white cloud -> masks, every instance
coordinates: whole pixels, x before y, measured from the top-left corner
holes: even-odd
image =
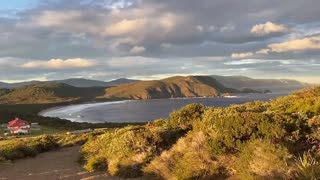
[[[112,67],[116,67],[120,68],[127,67],[132,68],[130,67],[144,66],[153,65],[159,61],[159,59],[152,58],[148,58],[139,56],[127,56],[129,57],[125,57],[113,58],[107,62],[108,65]]]
[[[233,58],[244,58],[249,57],[255,55],[251,52],[247,52],[243,53],[234,53],[230,56]]]
[[[258,51],[257,50],[256,54],[268,54],[270,51],[270,49],[262,49]]]
[[[271,44],[268,45],[268,48],[262,49],[258,51],[254,52],[257,54],[265,55],[269,54],[273,52],[280,53],[290,52],[294,52],[296,53],[308,50],[320,50],[320,36],[312,36],[310,37],[298,38],[294,38],[283,42]]]
[[[132,79],[143,80],[160,80],[162,79],[171,77],[176,76],[197,76],[206,75],[210,75],[210,74],[194,73],[171,73],[173,74],[169,73],[171,74],[158,74],[142,76],[134,76],[128,77]]]
[[[263,63],[264,61],[257,59],[246,59],[238,61],[234,61],[223,63],[226,65],[245,65],[252,64]]]
[[[63,12],[55,11],[43,11],[40,15],[33,18],[33,23],[40,26],[50,27],[57,26],[65,25],[66,23],[82,16],[81,12],[77,11],[67,11]]]
[[[142,46],[134,46],[130,51],[130,53],[134,54],[138,54],[142,53],[146,51],[146,48]]]
[[[295,64],[299,63],[293,60],[281,60],[265,59],[243,59],[241,60],[226,62],[223,64],[228,65],[246,65],[253,64],[270,63],[275,63],[275,62],[286,65]],[[300,62],[299,65],[302,65]]]
[[[220,32],[224,32],[233,31],[235,28],[236,27],[232,24],[230,23],[220,28]]]
[[[84,59],[78,58],[74,58],[76,59],[68,59],[64,60],[60,59],[52,59],[48,61],[31,61],[23,64],[19,67],[26,68],[41,68],[54,69],[58,69],[77,68],[86,68],[95,66],[96,64],[91,61]]]
[[[280,24],[276,24],[269,21],[264,24],[259,24],[252,27],[251,32],[251,33],[255,34],[259,36],[263,36],[275,33],[284,33],[289,31],[289,29],[285,26]]]
[[[199,32],[203,32],[204,31],[204,27],[200,25],[199,25],[196,27]]]
[[[178,16],[169,13],[159,14],[155,16],[155,14],[149,14],[148,10],[145,10],[145,15],[142,10],[139,15],[136,17],[124,17],[121,19],[112,23],[109,23],[105,25],[104,35],[109,36],[130,36],[128,35],[142,36],[146,34],[146,33],[150,33],[154,35],[158,35],[153,33],[155,31],[159,32],[160,31],[163,33],[167,33],[173,30],[176,26],[177,22],[181,20]],[[110,16],[109,18],[111,19],[115,19],[119,18],[119,14],[114,14],[114,16]],[[134,14],[130,16],[134,16]]]
[[[268,45],[269,49],[273,52],[281,53],[284,52],[297,52],[307,50],[311,50],[320,49],[320,36],[316,36],[312,37],[308,37],[300,39],[293,39],[285,42],[273,44]]]
[[[129,20],[125,19],[118,22],[110,25],[106,27],[105,31],[106,35],[115,36],[125,35],[130,34],[134,34],[138,33],[143,29],[141,28],[146,27],[147,21],[146,19],[137,19]]]
[[[41,77],[31,78],[18,79],[12,80],[2,80],[0,79],[1,82],[10,83],[16,83],[30,81],[48,81],[47,77],[43,76],[39,76]]]

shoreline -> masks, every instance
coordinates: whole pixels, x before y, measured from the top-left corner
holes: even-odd
[[[55,106],[42,110],[41,111],[37,113],[37,115],[43,117],[47,117],[43,115],[45,114],[45,113],[59,109],[60,109],[71,106],[75,106],[90,105],[102,104],[118,102],[123,102],[138,101],[155,100],[171,100],[188,99],[194,99],[211,98],[229,98],[227,97],[222,96],[210,97],[204,97],[198,96],[200,97],[181,97],[167,98],[163,98],[145,99],[131,99],[115,100],[103,101],[85,102],[76,103],[72,104],[64,105],[59,105]],[[235,96],[238,97],[242,97],[240,96]]]
[[[95,102],[84,102],[71,104],[65,105],[60,105],[48,108],[41,111],[37,113],[37,115],[43,117],[48,117],[43,115],[45,114],[45,113],[60,109],[65,108],[71,106],[81,106],[88,105],[93,106],[99,104],[103,105],[104,104],[121,103],[121,102],[134,101],[132,100],[110,100],[112,101],[97,102],[99,101]]]
[[[251,99],[250,93],[245,95],[243,94],[235,94],[231,97],[227,96],[226,97],[222,96],[214,97],[187,97],[169,98],[149,99],[135,100],[131,99],[123,100],[114,100],[101,102],[86,102],[70,104],[60,105],[43,110],[38,113],[38,116],[44,117],[57,118],[68,120],[74,122],[79,122],[94,123],[92,124],[99,123],[103,123],[101,122],[95,122],[83,121],[82,118],[85,117],[87,116],[80,113],[85,109],[100,106],[108,105],[117,104],[135,101],[142,101],[140,102],[151,100],[149,101],[166,100],[175,100],[196,99],[206,99],[204,98],[213,99],[231,99],[244,98],[248,98],[249,94],[249,99]],[[267,101],[276,97],[284,95],[284,94],[273,93],[263,97],[261,97],[263,101]],[[79,117],[75,117],[78,113]],[[76,120],[80,117],[82,119]],[[259,98],[255,100],[259,100],[261,98]],[[253,98],[256,96],[252,96]]]

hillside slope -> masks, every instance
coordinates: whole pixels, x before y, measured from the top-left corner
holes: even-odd
[[[92,100],[97,96],[103,94],[104,88],[80,88],[74,87],[66,84],[53,82],[51,83],[41,83],[30,85],[25,86],[9,90],[5,89],[0,90],[0,102],[6,104],[24,104],[57,103],[63,102],[80,101],[88,101]]]
[[[41,83],[41,81],[26,81],[26,82],[10,83],[8,83],[0,82],[0,88],[15,88],[25,86],[34,84]]]
[[[104,81],[93,80],[80,78],[72,78],[74,79],[69,79],[53,81],[51,82],[57,82],[67,84],[76,87],[106,87],[113,86],[130,83],[138,81],[139,80],[134,80],[123,78],[118,79],[106,82]]]
[[[228,88],[224,86],[220,83],[214,79],[207,76],[194,76],[182,77],[178,76],[160,80],[148,81],[144,81],[127,84],[121,85],[107,89],[105,95],[99,98],[112,98],[135,99],[152,99],[163,98],[186,97],[202,97],[207,96],[214,97],[219,95],[219,93],[234,92],[238,92],[237,90]]]
[[[212,75],[211,77],[215,78],[218,81],[225,86],[232,88],[235,88],[241,90],[247,88],[258,90],[262,90],[262,91],[267,89],[272,91],[273,92],[277,92],[279,93],[284,92],[288,92],[296,90],[309,86],[308,84],[294,80],[286,79],[255,79],[244,76],[224,76]]]
[[[110,81],[107,82],[103,81],[95,80],[80,78],[72,78],[70,79],[57,80],[41,82],[42,81],[30,81],[15,83],[8,83],[0,82],[0,88],[15,88],[30,85],[41,83],[63,83],[71,86],[78,87],[106,87],[113,86],[130,83],[139,81],[137,80],[123,78],[117,79]]]

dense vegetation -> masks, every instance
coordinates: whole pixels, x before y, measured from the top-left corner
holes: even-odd
[[[66,147],[76,145],[81,145],[85,143],[89,139],[101,134],[107,130],[97,130],[89,133],[79,134],[64,134],[44,135],[33,137],[21,138],[3,141],[0,141],[0,161],[7,161],[19,159],[27,157],[31,157],[35,156],[40,153],[63,147]]]
[[[320,175],[320,86],[303,90],[269,102],[258,102],[235,105],[225,108],[208,108],[198,104],[192,104],[172,113],[169,119],[160,119],[143,126],[132,126],[110,130],[87,141],[82,147],[82,152],[85,168],[91,171],[98,170],[106,170],[112,175],[123,177],[132,177],[145,176],[162,179],[210,179],[231,177],[241,179],[317,179]]]

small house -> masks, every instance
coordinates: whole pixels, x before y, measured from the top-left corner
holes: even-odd
[[[30,132],[30,128],[31,128],[29,124],[27,123],[28,122],[19,118],[15,118],[15,119],[9,122],[7,126],[7,127],[10,131],[11,133],[16,134],[29,134]]]

